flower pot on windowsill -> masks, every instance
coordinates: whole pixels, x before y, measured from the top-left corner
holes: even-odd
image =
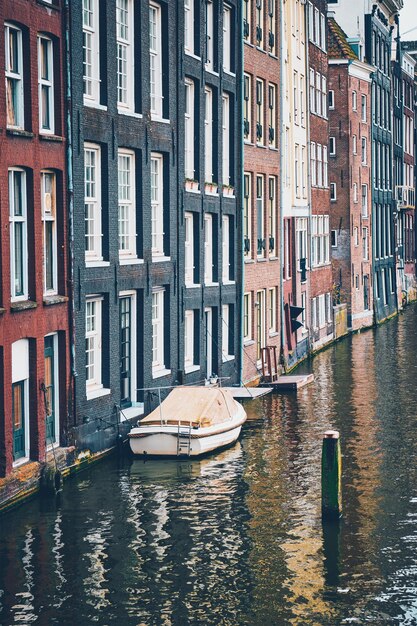
[[[216,182],[205,182],[205,193],[214,195],[218,193],[218,186]]]
[[[224,198],[225,197],[234,197],[234,187],[227,185],[223,185],[222,190]]]
[[[199,190],[199,184],[197,180],[191,179],[186,179],[185,184],[185,189],[188,191],[194,192],[198,192]]]

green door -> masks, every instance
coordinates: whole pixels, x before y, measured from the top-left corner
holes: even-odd
[[[19,381],[19,382],[12,384],[12,405],[13,427],[13,457],[15,461],[25,456],[25,385],[24,381]]]
[[[45,409],[46,429],[46,444],[49,445],[56,442],[55,421],[55,385],[54,374],[55,370],[54,355],[54,336],[45,337],[44,359],[45,357],[45,390],[44,394],[45,402],[44,411]]]

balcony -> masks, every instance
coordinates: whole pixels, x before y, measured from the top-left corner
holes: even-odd
[[[413,187],[403,186],[396,186],[395,191],[395,199],[397,202],[398,209],[408,210],[415,209],[415,190]]]

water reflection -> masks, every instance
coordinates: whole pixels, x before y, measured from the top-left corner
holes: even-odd
[[[417,351],[417,309],[410,309],[400,319],[340,343],[319,355],[312,364],[316,382],[298,393],[262,398],[247,404],[249,417],[240,443],[230,450],[200,461],[108,461],[67,482],[60,501],[35,501],[0,519],[0,625],[38,624],[168,625],[328,626],[337,624],[412,625],[417,623],[417,568],[414,561],[417,542],[417,479],[415,442],[417,438],[417,361],[413,356]],[[320,463],[322,433],[330,427],[340,430],[342,443],[344,516],[339,524],[321,524]]]

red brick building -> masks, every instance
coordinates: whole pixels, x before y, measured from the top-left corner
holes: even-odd
[[[280,2],[263,0],[258,3],[244,2],[244,179],[244,261],[243,356],[243,382],[257,381],[261,374],[262,348],[275,345],[279,357],[280,347],[280,242],[279,231],[280,217],[279,200],[280,180],[279,127],[280,78],[279,43],[280,21]]]
[[[333,314],[332,273],[330,247],[330,194],[328,172],[329,151],[328,146],[329,133],[327,97],[328,93],[328,66],[326,20],[327,0],[311,0],[308,4],[309,48],[308,86],[309,94],[311,209],[311,261],[310,284],[310,342],[313,350],[321,347],[333,339]]]
[[[69,374],[68,291],[65,157],[64,46],[62,5],[58,0],[3,0],[0,4],[0,66],[5,74],[0,82],[0,211],[1,219],[0,266],[0,476],[6,476],[20,465],[31,460],[44,462],[48,447],[59,445],[63,439],[68,411],[67,398]]]
[[[372,272],[371,167],[371,79],[372,67],[360,61],[347,41],[346,35],[334,19],[330,18],[328,22],[329,87],[329,173],[331,208],[330,224],[334,293],[336,303],[347,303],[348,327],[356,330],[373,324]]]

